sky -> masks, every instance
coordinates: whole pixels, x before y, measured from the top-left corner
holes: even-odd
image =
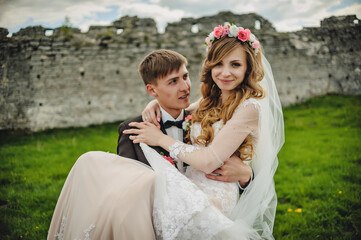
[[[338,16],[354,14],[360,19],[361,17],[361,0],[249,0],[139,0],[0,0],[0,27],[7,28],[11,34],[18,31],[22,28],[29,26],[41,25],[47,28],[54,28],[59,27],[65,23],[66,16],[73,27],[80,28],[82,32],[87,32],[90,25],[109,25],[114,21],[123,16],[151,17],[156,21],[159,31],[163,32],[168,22],[176,22],[185,17],[192,17],[197,18],[216,14],[221,11],[231,11],[236,14],[240,14],[254,12],[271,21],[278,32],[296,31],[300,30],[304,27],[315,27],[319,26],[322,19],[332,16]]]

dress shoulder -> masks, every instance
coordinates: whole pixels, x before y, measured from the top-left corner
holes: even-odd
[[[247,99],[240,104],[239,107],[246,107],[251,104],[257,109],[261,108],[260,107],[260,103],[258,99],[253,98],[249,98]]]

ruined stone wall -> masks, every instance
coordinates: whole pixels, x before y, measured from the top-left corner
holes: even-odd
[[[172,49],[181,53],[188,58],[190,75],[192,82],[192,99],[199,97],[199,74],[205,54],[204,39],[213,27],[226,21],[230,21],[249,29],[259,38],[264,47],[266,56],[272,65],[277,87],[284,106],[318,95],[322,95],[330,92],[346,94],[361,94],[361,64],[359,60],[361,49],[361,26],[352,22],[356,16],[324,19],[320,28],[306,28],[301,31],[289,33],[277,33],[269,21],[256,14],[237,15],[230,12],[222,12],[215,16],[202,17],[198,19],[186,18],[177,23],[168,24],[164,34],[158,34],[154,19],[144,19],[126,16],[116,21],[109,27],[92,26],[87,33],[82,33],[77,29],[64,26],[53,30],[53,35],[45,36],[46,29],[40,26],[23,29],[9,38],[6,29],[0,29],[0,130],[28,129],[34,131],[59,127],[82,126],[118,121],[139,115],[146,104],[151,98],[147,93],[137,71],[138,65],[144,56],[151,51],[160,48]]]

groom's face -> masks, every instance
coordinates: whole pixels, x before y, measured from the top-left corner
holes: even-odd
[[[184,64],[176,71],[174,71],[162,78],[158,78],[157,84],[148,84],[147,87],[148,92],[157,99],[162,108],[174,117],[177,117],[182,109],[187,108],[190,104],[190,92],[191,84],[188,71]]]

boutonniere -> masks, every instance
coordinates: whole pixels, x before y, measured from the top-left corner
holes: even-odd
[[[187,117],[186,115],[184,122],[182,123],[182,127],[184,131],[188,131],[190,128],[192,117],[192,115],[188,115]]]
[[[168,161],[173,165],[175,164],[175,163],[170,156],[165,156],[163,152],[160,152],[160,154],[164,159]]]

